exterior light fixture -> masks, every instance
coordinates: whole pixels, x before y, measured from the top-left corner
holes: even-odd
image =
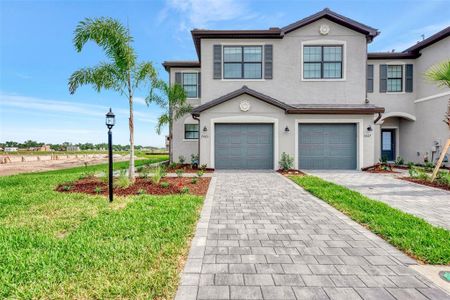
[[[290,130],[286,124],[286,126],[284,130],[286,133],[289,133]]]
[[[367,128],[368,133],[369,132],[372,132],[373,130],[370,124]]]
[[[112,202],[113,200],[113,165],[112,144],[112,132],[111,130],[115,124],[115,116],[111,109],[111,107],[109,111],[106,115],[106,119],[105,123],[108,129],[108,149],[109,171],[109,201]]]
[[[207,127],[205,125],[203,128],[203,132],[207,132]]]

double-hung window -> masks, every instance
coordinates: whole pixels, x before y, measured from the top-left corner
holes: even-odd
[[[387,68],[387,92],[402,92],[403,88],[403,66],[401,65],[388,65]]]
[[[186,124],[184,125],[185,129],[185,136],[184,134],[185,139],[198,139],[199,137],[199,124]]]
[[[182,84],[183,82],[183,87],[185,91],[187,99],[188,98],[198,98],[198,73],[182,73],[183,77]]]
[[[343,60],[343,47],[339,45],[321,46],[308,46],[303,46],[303,79],[339,79],[343,78],[342,64]]]
[[[224,59],[223,66],[223,79],[262,79],[262,46],[223,46],[223,55]]]

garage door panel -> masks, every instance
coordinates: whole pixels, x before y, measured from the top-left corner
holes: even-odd
[[[273,124],[215,124],[215,169],[273,169]]]
[[[298,139],[299,143],[298,147],[299,151],[299,168],[304,169],[356,169],[356,124],[299,124],[299,134]]]

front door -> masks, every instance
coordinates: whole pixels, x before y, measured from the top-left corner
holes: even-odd
[[[381,155],[382,159],[386,159],[388,161],[394,161],[395,159],[395,129],[382,129],[381,132]]]

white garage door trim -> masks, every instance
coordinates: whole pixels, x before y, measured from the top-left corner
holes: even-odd
[[[228,117],[224,117],[216,118],[211,119],[210,124],[211,131],[210,136],[211,136],[210,147],[210,156],[211,168],[215,168],[215,123],[244,123],[242,124],[249,123],[269,123],[273,124],[274,144],[273,155],[274,153],[274,170],[277,170],[278,166],[278,151],[279,147],[278,138],[278,119],[269,117],[259,116],[232,116]]]
[[[295,128],[294,132],[295,140],[295,145],[294,160],[295,166],[298,166],[299,161],[298,152],[298,130],[299,124],[306,124],[310,123],[321,124],[346,123],[351,123],[356,124],[357,128],[357,169],[359,170],[363,164],[363,119],[295,119]]]

